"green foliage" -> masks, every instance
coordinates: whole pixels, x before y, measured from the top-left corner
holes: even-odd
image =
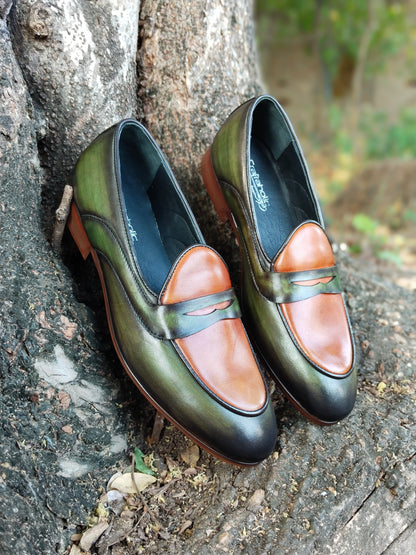
[[[257,0],[256,5],[258,14],[267,18],[271,16],[277,16],[277,31],[279,37],[286,37],[295,35],[301,33],[307,33],[312,31],[314,27],[314,11],[316,8],[314,0]]]
[[[406,158],[414,158],[416,155],[416,109],[409,108],[402,110],[396,123],[389,125],[386,114],[379,112],[371,114],[363,118],[361,127],[366,137],[366,157],[378,159],[397,157]]]
[[[328,120],[332,138],[332,142],[336,150],[350,155],[353,151],[353,146],[352,139],[348,131],[348,127],[345,121],[345,110],[341,109],[338,105],[332,103],[328,107]]]
[[[375,233],[379,225],[377,221],[374,220],[367,215],[363,213],[359,213],[354,215],[352,220],[352,224],[355,229],[359,232],[372,237]]]
[[[310,42],[314,40],[320,51],[321,60],[325,67],[325,71],[334,76],[339,66],[341,58],[347,56],[353,60],[357,59],[362,36],[368,29],[368,3],[361,0],[339,0],[335,2],[326,2],[322,0],[257,0],[256,5],[260,26],[266,21],[272,19],[275,26],[276,37],[280,40],[291,37],[297,37],[302,36]],[[395,53],[406,44],[408,21],[403,1],[379,0],[375,6],[374,26],[370,43],[370,50],[372,54],[368,68],[374,71],[380,69],[387,58]]]
[[[381,260],[390,261],[398,266],[402,266],[402,261],[399,255],[395,252],[385,248],[388,238],[381,230],[379,223],[364,213],[358,213],[353,216],[352,220],[352,224],[355,229],[365,237],[369,244],[374,255]],[[356,243],[349,248],[353,254],[358,254],[362,252],[362,248],[361,243]]]
[[[383,260],[394,263],[396,266],[401,267],[403,264],[400,255],[395,252],[388,250],[382,250],[377,253],[376,252],[377,256],[380,260]]]
[[[405,221],[411,222],[412,223],[416,223],[416,212],[412,210],[406,210],[403,215]]]
[[[135,447],[134,452],[135,465],[135,469],[139,472],[150,475],[154,475],[154,472],[145,464],[144,459],[145,455],[143,453],[139,448]]]
[[[416,157],[416,108],[407,108],[402,110],[394,123],[389,123],[387,113],[379,111],[375,112],[369,111],[362,114],[359,127],[360,133],[354,138],[364,144],[363,153],[366,159],[376,159],[401,158],[412,159]],[[331,133],[331,142],[336,151],[348,154],[353,154],[353,144],[351,135],[349,134],[347,117],[348,113],[337,104],[331,103],[327,108],[329,126]]]
[[[406,2],[393,1],[393,2],[384,1],[378,10],[377,15],[378,23],[371,42],[372,56],[369,62],[369,71],[372,72],[380,71],[383,67],[386,60],[391,56],[399,52],[408,42],[409,31],[412,31],[412,25],[407,16],[406,7]]]

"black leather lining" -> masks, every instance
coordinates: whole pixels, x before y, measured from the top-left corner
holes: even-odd
[[[188,213],[156,148],[138,126],[128,125],[122,129],[119,142],[121,190],[125,205],[127,225],[138,265],[147,284],[155,293],[159,293],[173,263],[182,251],[191,245],[200,242]]]
[[[310,198],[307,182],[298,161],[298,157],[292,142],[281,153],[277,160],[273,157],[272,150],[261,141],[252,136],[250,148],[249,170],[250,188],[259,238],[265,252],[269,258],[273,258],[279,250],[290,233],[303,222],[312,219],[318,219]]]

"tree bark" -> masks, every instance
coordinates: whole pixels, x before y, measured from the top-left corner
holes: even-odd
[[[367,19],[363,33],[360,42],[358,52],[356,65],[353,77],[352,86],[351,114],[349,123],[350,133],[353,138],[353,142],[355,150],[359,150],[359,146],[355,140],[361,112],[362,99],[364,88],[365,73],[371,42],[379,24],[378,19],[377,10],[379,6],[378,0],[369,0],[368,4]]]
[[[1,366],[0,553],[63,553],[77,527],[85,524],[110,476],[128,462],[135,445],[169,466],[171,459],[180,460],[183,435],[169,429],[157,446],[148,446],[145,437],[151,433],[154,411],[127,380],[114,353],[106,326],[98,280],[91,264],[83,262],[65,233],[61,256],[50,245],[53,217],[78,155],[98,133],[125,116],[141,119],[159,142],[184,189],[208,242],[218,249],[231,266],[234,283],[238,278],[238,250],[228,227],[218,223],[202,185],[199,170],[200,158],[229,112],[262,89],[255,54],[252,1],[118,0],[0,1],[0,153],[1,175],[0,204],[0,362]],[[204,454],[199,471],[210,474],[217,490],[192,490],[184,474],[171,486],[172,499],[198,500],[198,508],[192,514],[192,534],[180,533],[182,519],[189,519],[185,503],[176,528],[154,539],[142,538],[142,546],[150,552],[179,553],[245,552],[250,553],[394,553],[414,542],[415,502],[415,330],[414,294],[378,281],[347,258],[339,259],[357,345],[361,384],[356,408],[348,420],[330,428],[317,428],[292,409],[277,391],[273,395],[280,434],[275,456],[253,469],[239,470]]]

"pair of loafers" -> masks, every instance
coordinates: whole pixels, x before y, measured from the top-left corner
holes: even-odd
[[[266,385],[241,318],[241,311],[224,261],[206,242],[166,160],[150,133],[138,122],[129,118],[103,132],[79,157],[73,176],[74,195],[68,227],[84,258],[91,254],[100,276],[112,340],[122,365],[138,388],[156,409],[205,450],[224,460],[241,465],[255,465],[272,453],[277,437],[276,420]],[[338,421],[351,411],[355,397],[355,374],[350,330],[331,250],[323,230],[322,219],[297,143],[276,100],[264,95],[237,108],[219,132],[203,162],[202,171],[205,184],[221,216],[231,220],[240,243],[243,262],[242,304],[244,317],[257,350],[286,394],[307,416],[322,423]],[[268,224],[260,219],[265,207],[270,211]],[[292,219],[303,219],[291,229]],[[283,159],[283,172],[278,166]]]

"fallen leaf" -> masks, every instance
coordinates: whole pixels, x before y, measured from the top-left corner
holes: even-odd
[[[153,471],[148,467],[146,465],[144,461],[145,454],[144,456],[144,454],[139,448],[135,447],[134,451],[135,469],[140,472],[145,474],[154,475]]]
[[[106,488],[108,492],[110,490],[112,482],[118,477],[122,476],[122,473],[120,472],[116,472],[116,473],[112,475],[108,481]]]
[[[178,467],[178,463],[169,457],[167,455],[166,459],[166,463],[169,470],[171,472],[177,469]]]
[[[199,459],[200,455],[199,447],[194,444],[188,448],[184,451],[180,455],[183,461],[187,464],[192,467],[195,467]]]
[[[79,544],[81,549],[85,551],[89,551],[92,546],[104,532],[108,527],[109,525],[107,521],[101,521],[85,532],[82,536]]]
[[[123,493],[130,493],[134,494],[138,491],[141,492],[151,484],[156,482],[156,477],[137,472],[134,472],[134,483],[133,481],[133,477],[131,473],[127,473],[117,477],[109,483],[109,489],[115,489]]]
[[[105,502],[109,504],[110,505],[115,502],[124,501],[125,498],[125,494],[117,490],[110,490],[105,496]]]
[[[126,504],[125,497],[127,495],[117,490],[110,490],[106,495],[106,505],[110,508],[112,512],[118,515],[122,512]]]
[[[95,511],[97,516],[104,519],[108,517],[109,513],[109,511],[107,507],[102,503],[98,503],[98,506],[97,506]]]
[[[377,389],[380,394],[384,393],[385,389],[386,389],[387,385],[384,381],[380,381],[377,386]]]

